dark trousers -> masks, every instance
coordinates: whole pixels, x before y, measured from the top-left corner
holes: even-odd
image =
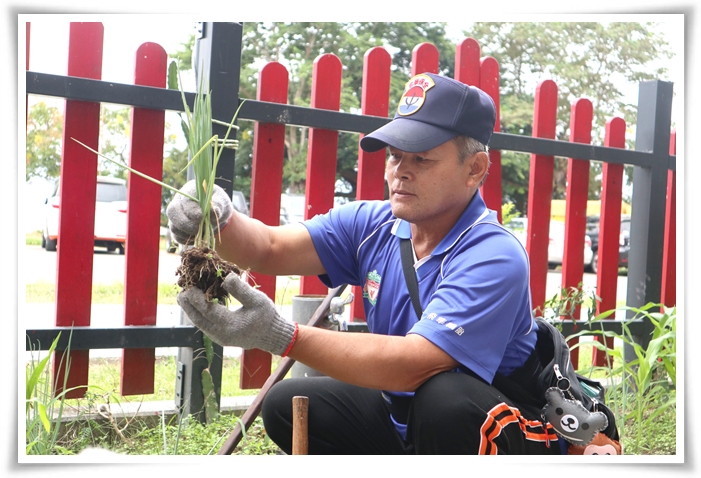
[[[520,409],[495,388],[472,374],[445,372],[431,378],[418,388],[409,408],[407,440],[403,440],[390,419],[388,406],[379,391],[346,384],[328,377],[308,377],[283,380],[271,388],[262,405],[262,416],[267,434],[286,453],[292,453],[292,396],[305,396],[309,398],[308,423],[309,454],[561,454],[557,438],[551,427],[545,427],[531,409]]]

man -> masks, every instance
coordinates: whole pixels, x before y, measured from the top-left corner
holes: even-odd
[[[495,211],[488,211],[478,190],[488,171],[487,147],[497,117],[493,100],[479,89],[427,72],[408,81],[393,121],[360,140],[365,151],[389,150],[385,176],[389,190],[389,201],[357,201],[295,225],[272,227],[232,211],[225,194],[220,191],[214,204],[222,227],[219,255],[241,267],[272,275],[318,275],[327,286],[362,285],[369,334],[343,333],[297,325],[280,318],[271,300],[231,274],[224,285],[243,305],[236,312],[205,300],[198,288],[182,292],[177,299],[193,323],[221,345],[261,349],[292,358],[327,375],[283,380],[271,389],[263,405],[262,415],[267,433],[288,454],[291,449],[292,396],[309,396],[309,453],[395,454],[408,453],[459,454],[560,454],[560,446],[552,429],[543,425],[535,409],[518,405],[491,384],[508,376],[527,387],[537,361],[531,355],[537,338],[531,311],[527,255],[517,239],[498,224]],[[168,208],[171,230],[178,241],[187,242],[196,231],[201,212],[194,202],[177,197]],[[423,314],[419,320],[413,308],[400,262],[401,238],[410,239]]]

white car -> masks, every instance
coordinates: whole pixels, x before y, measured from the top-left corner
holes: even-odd
[[[548,265],[555,266],[562,264],[564,251],[565,223],[558,221],[551,221],[550,224],[548,253]],[[592,262],[593,255],[591,238],[587,235],[585,235],[584,246],[584,265],[587,266]]]
[[[124,254],[124,245],[126,240],[127,210],[127,189],[125,180],[98,175],[97,179],[94,235],[95,247],[104,247],[110,252],[118,250],[120,254]],[[58,234],[58,228],[60,204],[60,185],[57,181],[57,186],[52,196],[46,200],[45,213],[45,224],[42,236],[42,246],[48,251],[56,251],[59,239]]]
[[[283,193],[281,196],[281,209],[280,213],[281,219],[281,224],[291,224],[304,221],[305,205],[305,201],[306,199],[304,194],[289,194]]]
[[[565,225],[563,222],[551,220],[549,227],[548,264],[553,267],[562,264],[564,251],[564,245]],[[505,224],[506,228],[510,229],[523,245],[526,248],[527,232],[527,218],[513,218],[509,223]],[[584,262],[585,266],[591,264],[593,255],[591,238],[586,234],[584,248]]]

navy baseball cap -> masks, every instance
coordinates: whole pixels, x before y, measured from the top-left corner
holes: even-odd
[[[496,120],[496,107],[491,97],[479,88],[467,85],[451,78],[430,73],[422,73],[411,78],[406,85],[393,120],[380,128],[362,138],[360,142],[361,148],[368,152],[375,152],[389,146],[408,152],[420,152],[429,150],[442,144],[459,135],[466,135],[486,145],[490,140]]]

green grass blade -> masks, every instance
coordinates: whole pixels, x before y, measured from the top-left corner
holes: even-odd
[[[51,426],[50,421],[47,414],[46,405],[42,403],[38,403],[38,414],[42,423],[43,426],[47,433],[51,431]]]
[[[58,340],[60,339],[61,333],[59,332],[54,340],[47,353],[47,354],[32,371],[31,375],[27,381],[26,386],[26,399],[27,401],[31,400],[40,378],[43,373],[50,358],[57,346]],[[26,406],[29,407],[29,401]]]
[[[78,140],[74,138],[70,138],[87,149],[94,153],[118,166],[131,172],[139,176],[174,192],[182,195],[190,199],[197,201],[197,199],[173,187],[147,175],[136,170],[120,162],[106,156],[91,148]]]

